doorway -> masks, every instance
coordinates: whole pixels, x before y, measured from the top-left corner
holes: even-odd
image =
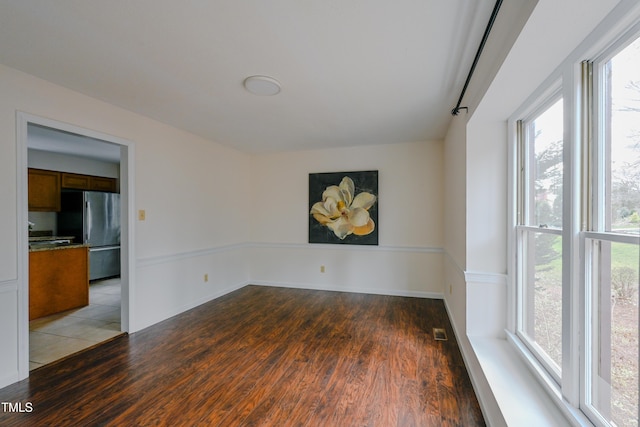
[[[131,246],[132,238],[131,222],[132,188],[133,143],[122,139],[76,126],[18,112],[17,130],[19,190],[19,246],[18,250],[19,274],[19,371],[21,379],[27,377],[30,370],[54,360],[58,356],[62,357],[130,330],[130,309],[132,254]],[[42,168],[49,159],[53,164],[51,169],[64,170],[71,161],[71,173],[86,173],[89,177],[92,168],[116,167],[120,198],[120,276],[92,280],[89,289],[89,305],[80,309],[69,310],[29,322],[29,228],[55,229],[55,215],[33,214],[28,207],[28,171],[30,167]],[[31,357],[30,345],[34,332],[41,344],[48,341],[63,342],[67,341],[69,345],[48,350],[40,345],[34,352],[38,351],[37,357]],[[59,352],[61,347],[67,347],[67,354]],[[52,138],[33,138],[44,134]],[[35,218],[43,224],[33,226]],[[97,171],[95,175],[106,175],[103,171]]]

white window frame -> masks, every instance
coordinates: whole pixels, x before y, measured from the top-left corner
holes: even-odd
[[[593,121],[589,124],[592,128],[592,136],[589,140],[585,162],[588,162],[584,176],[585,193],[593,201],[588,207],[588,216],[583,224],[585,231],[581,232],[581,245],[584,262],[584,301],[584,349],[592,349],[595,344],[592,339],[594,329],[598,328],[597,318],[593,302],[595,293],[596,274],[598,254],[601,242],[631,244],[640,245],[640,236],[621,234],[607,229],[606,197],[605,192],[610,183],[608,156],[606,146],[610,143],[606,134],[607,126],[604,122],[605,105],[608,94],[606,89],[605,78],[602,72],[606,63],[612,59],[634,40],[640,38],[640,22],[626,31],[589,63],[591,78],[590,84],[593,88],[591,110]],[[580,393],[581,409],[598,425],[607,426],[607,422],[592,405],[591,398],[595,365],[591,351],[585,351],[581,363],[581,377],[585,379],[581,382]],[[604,307],[606,311],[611,309],[610,303]],[[604,308],[598,306],[599,311]]]
[[[585,349],[589,344],[587,338],[592,324],[584,308],[590,296],[585,286],[591,272],[587,266],[593,255],[590,251],[591,242],[598,240],[638,243],[639,238],[605,233],[589,229],[588,225],[599,219],[593,213],[593,206],[601,202],[603,194],[592,194],[593,163],[602,157],[597,144],[591,145],[592,136],[601,131],[601,124],[588,122],[592,107],[590,89],[581,81],[585,58],[596,58],[595,62],[617,53],[616,49],[632,40],[632,34],[640,34],[640,6],[631,2],[623,2],[594,31],[543,83],[508,120],[508,139],[509,179],[508,202],[510,209],[508,220],[508,243],[509,259],[508,268],[509,300],[508,339],[522,356],[535,376],[566,416],[578,425],[607,425],[604,420],[588,408],[586,397],[589,391],[585,382],[588,366]],[[531,116],[558,88],[561,84],[564,103],[565,136],[563,141],[565,149],[564,164],[565,186],[563,190],[564,207],[563,214],[563,348],[562,379],[553,376],[517,334],[522,308],[517,287],[519,278],[516,273],[521,271],[518,258],[519,209],[522,205],[519,188],[518,121]]]
[[[516,142],[517,167],[518,172],[517,185],[518,183],[515,230],[517,254],[523,254],[528,243],[529,237],[536,233],[563,236],[562,228],[545,228],[540,224],[536,225],[532,223],[532,211],[536,206],[530,206],[531,177],[526,173],[530,170],[526,167],[532,165],[530,154],[531,136],[526,130],[531,122],[553,105],[563,98],[561,81],[557,81],[533,104],[533,108],[521,119],[517,121]],[[523,288],[518,287],[516,291],[517,299],[515,334],[528,349],[530,353],[548,374],[551,380],[560,385],[562,365],[559,371],[554,368],[555,364],[537,344],[527,339],[526,334],[520,331],[525,328],[525,316],[532,311],[531,307],[526,307],[528,299],[524,294]],[[522,284],[526,280],[524,276],[526,265],[532,262],[533,253],[528,249],[527,260],[520,256],[516,257],[516,262],[518,275],[517,282]]]

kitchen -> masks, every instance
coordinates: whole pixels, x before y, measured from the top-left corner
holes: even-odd
[[[121,334],[120,315],[120,210],[119,187],[120,147],[110,143],[29,123],[28,129],[29,249],[29,364],[31,370]]]

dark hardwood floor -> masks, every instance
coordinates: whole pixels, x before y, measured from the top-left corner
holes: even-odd
[[[24,412],[9,412],[0,407],[1,426],[243,426],[484,426],[484,422],[442,301],[425,299],[251,286],[239,290],[139,332],[119,338],[56,363],[33,371],[28,379],[0,390],[0,402],[19,403]],[[449,341],[434,341],[432,328],[445,328]]]

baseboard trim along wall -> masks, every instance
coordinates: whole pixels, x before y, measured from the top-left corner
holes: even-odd
[[[249,284],[264,286],[313,290],[321,290],[336,292],[348,292],[391,296],[410,297],[432,299],[444,299],[443,293],[412,291],[395,291],[386,289],[364,288],[348,288],[331,285],[321,285],[315,286],[302,283],[278,283],[266,281],[255,280],[251,280]]]

